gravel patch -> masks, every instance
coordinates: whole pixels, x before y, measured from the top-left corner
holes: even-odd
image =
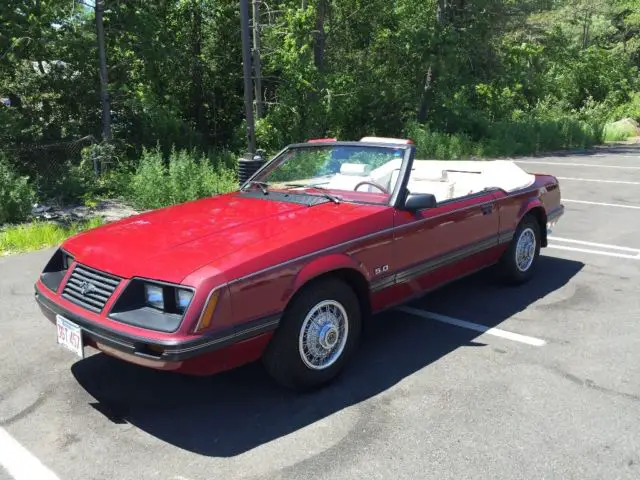
[[[82,220],[97,216],[101,217],[107,222],[113,222],[140,213],[128,205],[120,201],[112,199],[101,200],[95,207],[88,207],[83,205],[62,207],[56,205],[36,204],[31,212],[34,219],[43,220],[50,220],[64,223],[74,221]]]

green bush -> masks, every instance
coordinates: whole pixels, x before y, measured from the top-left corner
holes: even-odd
[[[71,159],[65,159],[55,164],[56,167],[53,172],[46,169],[42,169],[36,173],[32,178],[37,191],[38,198],[44,202],[52,202],[64,205],[73,204],[84,197],[93,193],[98,182],[91,163],[82,159],[79,163]]]
[[[133,161],[124,161],[119,163],[117,167],[108,169],[98,177],[94,191],[92,193],[94,197],[100,197],[126,199],[131,198],[133,189],[132,184],[136,167]]]
[[[622,141],[626,140],[629,138],[637,136],[638,132],[637,127],[630,122],[619,122],[605,125],[604,136],[605,140],[609,142]]]
[[[590,147],[602,141],[602,129],[597,122],[582,120],[576,115],[545,119],[539,119],[530,114],[517,120],[513,120],[488,123],[483,127],[485,134],[475,141],[468,135],[464,133],[451,134],[431,131],[425,126],[415,123],[409,124],[406,135],[416,143],[417,157],[447,160],[475,157],[500,157],[531,154],[562,149]]]
[[[535,154],[547,151],[576,148],[586,148],[600,142],[600,135],[597,128],[589,123],[569,116],[558,119],[543,119],[530,118],[515,122],[498,122],[490,128],[488,137],[485,141],[485,154],[491,156],[506,156]]]
[[[475,155],[477,146],[469,137],[463,134],[450,134],[428,130],[430,129],[417,123],[410,123],[407,129],[407,136],[416,144],[417,154],[418,158],[443,159],[441,160],[451,159],[466,158]]]
[[[6,157],[0,152],[0,224],[12,222],[19,222],[25,220],[30,214],[35,198],[35,194],[33,189],[29,183],[28,177],[18,175]]]
[[[632,96],[628,102],[621,105],[614,109],[611,118],[613,120],[625,118],[632,118],[640,123],[640,92],[635,92]]]
[[[185,150],[172,150],[167,163],[164,159],[160,150],[157,148],[153,150],[144,149],[139,165],[132,179],[129,195],[131,201],[136,207],[144,209],[154,209],[231,191],[237,188],[237,178],[234,170],[228,166],[228,159],[216,160]]]
[[[103,142],[90,145],[82,149],[81,154],[82,163],[86,168],[95,169],[100,173],[107,171],[111,165],[117,163],[118,157],[118,153],[116,145],[112,143],[108,143],[103,141]]]

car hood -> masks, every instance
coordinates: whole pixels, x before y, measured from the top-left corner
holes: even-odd
[[[77,261],[94,268],[126,278],[143,277],[179,283],[195,270],[216,260],[254,245],[264,244],[265,240],[288,231],[304,231],[307,226],[329,228],[333,225],[343,224],[353,217],[347,213],[358,207],[352,204],[325,203],[313,206],[255,198],[244,198],[234,194],[228,194],[190,202],[141,214],[82,233],[66,241],[63,246]]]

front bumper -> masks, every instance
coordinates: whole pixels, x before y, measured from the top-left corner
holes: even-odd
[[[62,307],[46,296],[36,283],[35,290],[35,298],[42,312],[52,323],[56,323],[57,314],[75,323],[80,327],[86,343],[115,356],[125,359],[157,368],[169,368],[171,363],[180,362],[221,349],[241,341],[273,330],[278,326],[279,316],[269,316],[240,325],[197,337],[191,340],[159,340],[135,336],[121,332],[114,328],[107,328]]]

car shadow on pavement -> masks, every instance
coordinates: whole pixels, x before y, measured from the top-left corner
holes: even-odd
[[[91,405],[114,422],[130,424],[165,442],[194,453],[217,457],[236,456],[278,438],[294,432],[346,408],[364,401],[385,391],[399,382],[461,347],[484,345],[475,341],[477,332],[441,324],[395,311],[377,315],[371,322],[358,351],[342,375],[332,384],[314,393],[298,394],[280,388],[271,381],[259,362],[228,372],[210,377],[190,377],[155,371],[122,362],[102,354],[93,355],[73,365],[72,371],[79,384],[97,401]],[[568,283],[584,267],[583,263],[541,255],[538,274],[530,283],[519,287],[506,287],[495,284],[489,272],[482,272],[447,286],[412,304],[434,308],[438,305],[466,309],[465,319],[493,327]]]

